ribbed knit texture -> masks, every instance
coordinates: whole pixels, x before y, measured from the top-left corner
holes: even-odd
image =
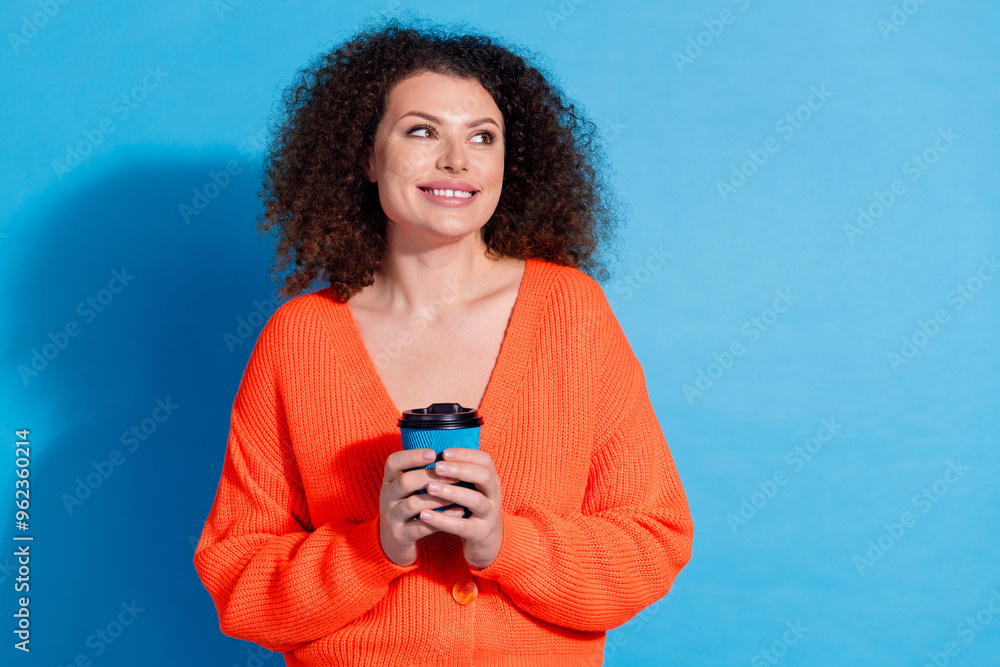
[[[328,287],[282,303],[260,332],[235,399],[221,481],[194,557],[195,568],[217,607],[222,633],[283,652],[288,666],[602,665],[605,631],[622,624],[667,593],[677,573],[690,559],[693,526],[684,491],[647,394],[644,374],[599,285],[582,271],[529,258],[495,367],[479,410],[484,421],[479,446],[494,460],[502,489],[503,541],[498,558],[485,569],[472,568],[464,559],[460,537],[440,531],[418,541],[418,561],[402,568],[386,558],[379,540],[379,499],[386,457],[402,448],[395,409],[346,304],[337,303]],[[478,598],[466,606],[452,598],[453,584],[469,577],[478,585]]]

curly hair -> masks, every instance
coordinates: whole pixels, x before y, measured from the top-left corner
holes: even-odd
[[[284,90],[281,110],[263,162],[263,181],[259,194],[264,204],[256,226],[262,236],[277,226],[279,238],[271,279],[293,262],[295,266],[278,292],[288,298],[308,289],[317,277],[329,283],[337,299],[343,302],[372,282],[387,250],[386,218],[379,201],[377,185],[365,179],[361,157],[371,148],[392,88],[409,76],[426,70],[478,81],[491,96],[503,115],[506,130],[503,187],[495,212],[480,231],[490,256],[522,259],[536,257],[583,270],[601,282],[610,276],[599,260],[614,234],[619,206],[610,189],[603,185],[604,144],[595,124],[514,49],[484,35],[450,34],[436,26],[422,28],[391,18],[383,25],[361,32],[300,70],[293,85]]]

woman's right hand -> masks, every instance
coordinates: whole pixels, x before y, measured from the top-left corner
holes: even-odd
[[[379,530],[381,546],[386,556],[397,565],[406,566],[416,561],[417,555],[416,541],[438,530],[418,518],[423,509],[434,509],[452,504],[451,502],[428,494],[410,495],[419,489],[425,490],[430,481],[452,484],[461,480],[441,476],[435,473],[433,468],[425,469],[421,468],[435,461],[436,453],[430,449],[416,449],[393,452],[386,458],[383,483],[380,495],[380,515]],[[464,510],[458,506],[442,512],[447,515],[460,517],[464,515]],[[430,458],[424,458],[425,453],[430,453]]]

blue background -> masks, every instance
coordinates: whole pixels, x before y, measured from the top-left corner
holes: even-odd
[[[257,1],[147,3],[10,0],[0,8],[2,87],[0,267],[3,283],[2,498],[14,494],[13,430],[32,429],[32,656],[13,650],[13,547],[0,548],[3,664],[69,665],[79,653],[99,665],[250,665],[253,645],[220,635],[214,608],[191,562],[221,471],[232,401],[256,334],[228,347],[223,338],[267,301],[276,287],[267,278],[272,246],[254,233],[262,131],[281,90],[314,54],[350,36],[365,17],[410,8],[438,21],[460,20],[545,54],[554,79],[605,130],[619,194],[629,205],[625,251],[605,289],[646,373],[648,390],[687,491],[696,527],[693,557],[669,596],[608,636],[606,665],[930,664],[1000,665],[1000,580],[1000,467],[996,456],[999,280],[988,266],[997,253],[1000,12],[994,3],[878,0],[813,3],[751,0],[659,3],[625,1],[268,3]],[[67,509],[62,499],[117,448],[125,458],[82,503]],[[239,170],[201,213],[185,221],[178,210],[232,161]],[[17,370],[72,321],[80,328],[36,376],[23,380]],[[122,447],[120,435],[152,415],[158,398],[179,407],[131,452]],[[112,645],[87,639],[133,601],[142,610]],[[98,296],[122,267],[134,278],[97,313],[77,305]],[[65,174],[54,164],[83,142],[91,153]],[[14,532],[12,503],[0,509],[5,546]],[[859,206],[873,213],[866,230],[856,226]]]

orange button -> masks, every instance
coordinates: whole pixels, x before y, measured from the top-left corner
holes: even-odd
[[[452,592],[453,598],[460,604],[467,605],[473,602],[478,597],[478,589],[476,583],[470,579],[461,579],[454,584]]]

